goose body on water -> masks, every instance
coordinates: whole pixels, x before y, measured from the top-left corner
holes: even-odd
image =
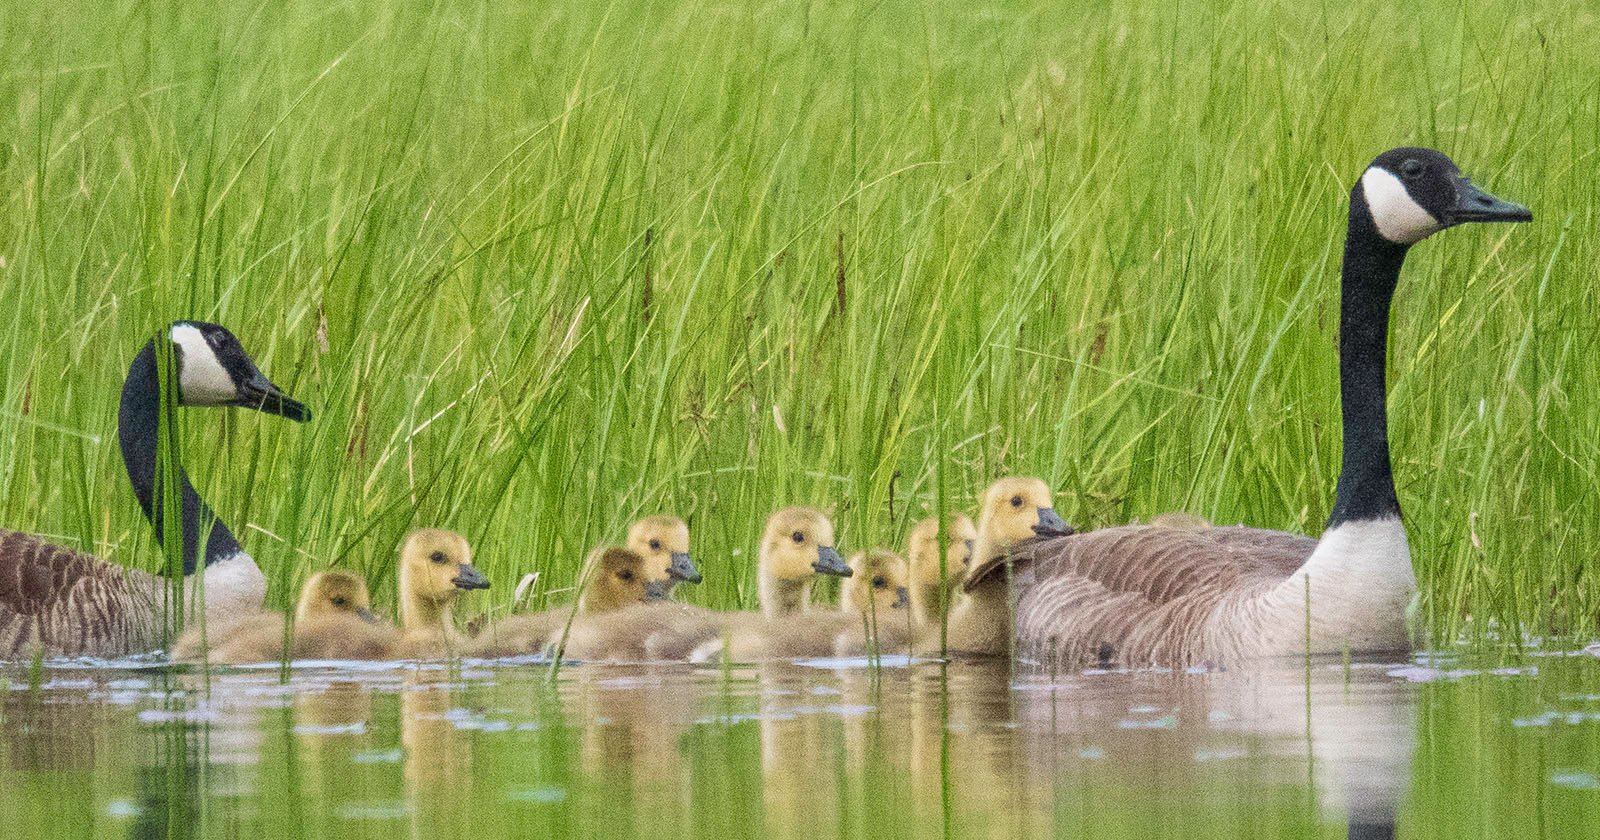
[[[1224,663],[1260,656],[1408,650],[1405,614],[1417,586],[1393,480],[1387,434],[1385,371],[1390,304],[1408,248],[1435,232],[1464,222],[1531,221],[1531,211],[1478,190],[1440,151],[1399,147],[1376,157],[1351,190],[1341,282],[1339,350],[1343,437],[1342,465],[1331,515],[1321,539],[1246,526],[1179,528],[1133,525],[1031,542],[972,571],[967,588],[992,579],[1009,558],[1020,586],[1016,619],[1020,651],[1067,666],[1108,658],[1129,666]]]
[[[181,468],[177,472],[181,512],[182,604],[168,603],[173,588],[167,578],[128,568],[29,534],[0,529],[0,660],[39,653],[49,656],[118,656],[154,650],[163,643],[164,628],[175,610],[197,608],[202,588],[207,619],[219,621],[261,608],[267,581],[257,564],[200,497]],[[170,358],[177,406],[239,406],[301,422],[310,420],[310,412],[267,379],[228,330],[216,324],[178,320],[167,329],[159,352],[154,338],[135,356],[122,390],[117,424],[120,449],[132,488],[159,541],[164,539],[158,469],[161,401],[159,365]]]

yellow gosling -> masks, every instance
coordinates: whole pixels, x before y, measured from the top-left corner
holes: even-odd
[[[665,597],[667,580],[651,580],[648,573],[651,564],[636,552],[616,546],[603,546],[593,550],[586,558],[579,579],[581,590],[576,607],[558,607],[531,614],[512,616],[490,625],[467,647],[471,655],[493,658],[543,653],[561,640],[562,631],[571,619],[575,624],[581,618],[609,614],[629,605]]]
[[[198,661],[204,658],[216,663],[235,664],[280,661],[287,659],[382,659],[394,639],[395,630],[372,614],[365,580],[347,571],[323,571],[314,575],[302,586],[291,634],[286,631],[283,613],[259,613],[206,628],[210,651],[204,656],[200,627],[188,627],[175,644],[172,657],[176,661]],[[285,656],[286,639],[290,647]]]
[[[401,626],[401,637],[390,653],[392,658],[415,659],[440,658],[456,655],[464,649],[465,639],[454,626],[453,606],[463,591],[488,588],[490,584],[471,563],[472,551],[465,538],[454,532],[438,529],[420,529],[409,534],[401,547],[399,566],[399,595]]]
[[[758,591],[762,615],[770,618],[802,612],[809,609],[812,584],[817,574],[848,576],[852,573],[835,546],[834,527],[830,519],[818,510],[804,507],[790,507],[779,510],[770,517],[764,530],[758,557]]]
[[[700,583],[703,579],[691,557],[689,546],[689,528],[683,520],[675,516],[659,515],[640,519],[631,525],[628,532],[625,547],[646,560],[646,580],[664,583],[666,593],[670,594],[679,582]]]
[[[923,519],[914,527],[908,539],[908,552],[910,604],[912,612],[921,626],[935,626],[940,622],[943,609],[941,602],[949,602],[966,573],[977,538],[977,531],[970,518],[960,513],[948,516],[944,537],[944,549],[942,556],[937,518]],[[944,560],[941,571],[941,555]]]
[[[848,622],[860,621],[859,612],[826,611],[811,610],[810,589],[818,573],[852,578],[854,572],[834,547],[834,524],[818,510],[793,506],[776,512],[769,519],[762,539],[759,561],[761,614],[739,613],[727,615],[720,630],[721,638],[707,641],[691,652],[690,659],[697,661],[719,658],[747,662],[830,655],[835,638]]]
[[[1053,494],[1041,479],[1025,477],[1007,477],[993,483],[983,496],[979,514],[978,536],[973,553],[973,564],[962,585],[962,594],[949,615],[948,650],[981,655],[1009,655],[1013,645],[1014,620],[1011,582],[1006,567],[1013,546],[1038,534],[1070,533],[1070,529],[1053,510]]]

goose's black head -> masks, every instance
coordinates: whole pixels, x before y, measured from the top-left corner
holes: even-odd
[[[1364,208],[1377,233],[1391,243],[1406,246],[1413,244],[1442,229],[1467,222],[1513,222],[1532,221],[1531,211],[1524,206],[1496,198],[1473,185],[1447,156],[1435,150],[1416,147],[1402,147],[1385,152],[1370,164],[1353,191],[1352,203]]]
[[[234,335],[224,327],[213,323],[186,320],[174,322],[169,333],[177,369],[179,403],[188,406],[236,406],[250,408],[300,422],[307,422],[311,416],[308,409],[276,386],[261,372]]]

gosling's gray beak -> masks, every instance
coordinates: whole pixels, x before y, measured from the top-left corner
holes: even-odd
[[[379,617],[370,610],[366,608],[358,608],[355,612],[358,618],[368,623],[376,624],[380,621]]]
[[[903,586],[896,589],[896,599],[892,606],[897,609],[906,607],[909,603],[909,592],[908,588]]]
[[[457,588],[464,590],[486,589],[490,587],[490,582],[484,577],[469,563],[463,563],[458,568],[458,575],[451,581]]]
[[[818,560],[813,563],[813,568],[816,573],[841,577],[851,577],[853,573],[842,555],[831,546],[818,546]]]
[[[670,565],[667,573],[673,578],[680,581],[696,584],[702,582],[702,577],[693,562],[689,553],[685,552],[672,552],[670,556]]]
[[[1455,206],[1445,211],[1444,223],[1448,226],[1469,222],[1532,222],[1532,211],[1522,205],[1500,199],[1480,189],[1464,176],[1457,180],[1457,201]]]
[[[1039,509],[1038,516],[1038,521],[1033,527],[1035,534],[1042,537],[1071,535],[1075,531],[1051,508],[1047,507]]]
[[[645,601],[659,601],[668,598],[673,581],[669,580],[654,580],[647,582],[645,592]]]

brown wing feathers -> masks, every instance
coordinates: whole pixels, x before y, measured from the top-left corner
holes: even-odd
[[[46,655],[118,655],[155,648],[159,643],[152,621],[156,580],[144,573],[115,566],[86,553],[44,541],[30,534],[0,529],[0,658],[30,657],[38,648]]]
[[[1186,664],[1200,661],[1210,653],[1205,646],[1205,623],[1224,601],[1258,595],[1294,573],[1311,553],[1317,542],[1307,537],[1260,529],[1231,527],[1191,530],[1146,526],[1125,526],[1069,536],[1028,541],[1014,549],[1012,558],[1034,581],[1022,591],[1017,612],[1017,637],[1021,650],[1060,665],[1079,665],[1109,658],[1123,664]]]

